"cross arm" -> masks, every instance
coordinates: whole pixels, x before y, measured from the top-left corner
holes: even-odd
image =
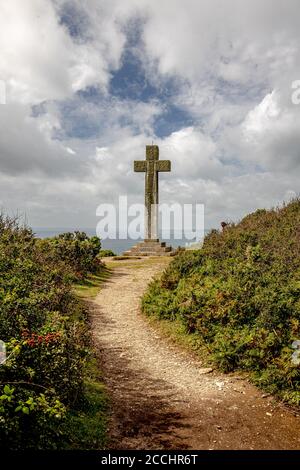
[[[134,161],[134,172],[146,172],[147,168],[147,162],[145,161]]]
[[[169,160],[160,160],[156,162],[156,171],[161,172],[170,172],[171,170],[171,161]]]

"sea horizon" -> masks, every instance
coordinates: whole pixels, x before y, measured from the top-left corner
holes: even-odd
[[[97,236],[95,228],[87,227],[57,227],[53,228],[47,227],[33,227],[32,229],[35,237],[43,239],[47,238],[51,238],[63,233],[76,231],[85,232],[89,236]],[[124,252],[134,245],[144,240],[141,238],[135,240],[130,238],[124,239],[119,238],[115,239],[101,239],[102,250],[111,250],[118,255]],[[191,238],[191,232],[186,235],[188,236],[182,236],[181,232],[171,231],[171,235],[170,237],[160,231],[159,238],[160,240],[175,248],[181,247],[185,247],[192,243],[197,242],[196,237]],[[205,235],[210,232],[210,229],[205,231]]]

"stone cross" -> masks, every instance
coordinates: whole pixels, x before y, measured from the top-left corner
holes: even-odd
[[[146,161],[134,161],[134,172],[145,172],[145,206],[146,210],[145,231],[145,240],[158,240],[158,206],[159,200],[158,177],[159,172],[171,172],[171,162],[168,160],[159,160],[159,147],[155,145],[146,146]]]

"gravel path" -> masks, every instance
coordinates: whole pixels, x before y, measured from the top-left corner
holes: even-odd
[[[168,261],[166,258],[136,260],[111,263],[113,270],[112,276],[104,285],[93,304],[91,316],[95,344],[99,352],[103,376],[111,399],[110,448],[117,449],[300,449],[300,418],[270,397],[266,397],[246,381],[234,375],[223,375],[218,372],[207,373],[200,361],[162,337],[148,322],[140,312],[140,299],[152,277],[160,272]]]

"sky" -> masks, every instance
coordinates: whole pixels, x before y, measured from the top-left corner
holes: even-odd
[[[172,172],[160,175],[160,202],[204,203],[206,228],[219,227],[221,221],[236,221],[258,208],[273,207],[298,195],[300,174],[300,105],[292,101],[293,83],[300,79],[300,0],[4,0],[0,0],[0,84],[5,84],[6,100],[0,106],[0,208],[8,214],[25,216],[28,223],[35,227],[93,227],[97,225],[96,208],[102,203],[116,204],[120,195],[127,195],[131,203],[143,203],[144,177],[133,172],[133,160],[145,158],[145,146],[153,142],[160,146],[160,158],[172,160]]]

